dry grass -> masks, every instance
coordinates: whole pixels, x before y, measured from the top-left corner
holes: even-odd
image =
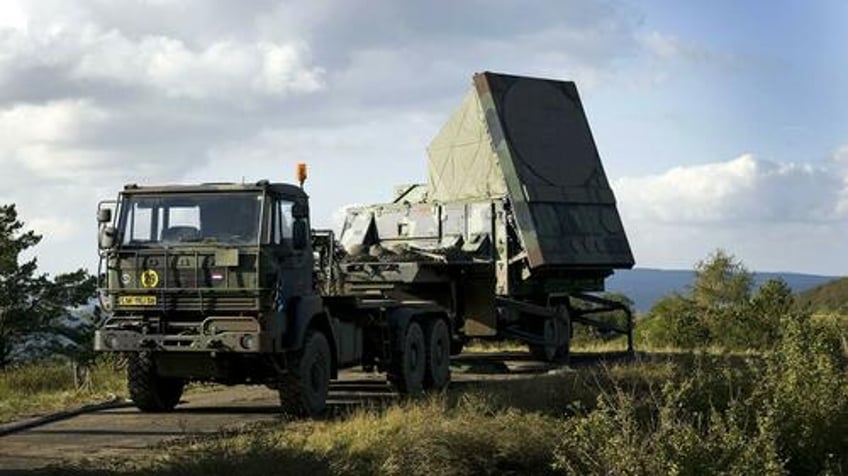
[[[126,395],[126,386],[123,371],[116,368],[112,361],[102,360],[93,366],[79,388],[75,385],[73,368],[69,362],[55,361],[34,363],[11,368],[0,371],[0,422],[5,422],[66,409],[81,405],[110,399]]]
[[[756,362],[710,355],[670,354],[607,366],[579,368],[560,373],[507,381],[483,381],[443,394],[386,406],[361,407],[331,420],[292,422],[260,426],[214,437],[192,439],[164,446],[165,450],[151,458],[147,454],[134,461],[111,461],[109,470],[93,470],[105,464],[98,460],[78,469],[80,474],[160,474],[165,475],[268,474],[269,468],[286,468],[281,474],[370,474],[391,475],[562,474],[556,466],[556,455],[568,435],[565,431],[570,421],[587,419],[602,405],[629,399],[639,415],[656,415],[669,382],[683,383],[691,375],[697,375],[702,385],[679,397],[687,406],[709,412],[710,408],[726,408],[734,393],[741,392],[756,373]],[[722,369],[718,375],[704,376],[709,369]]]
[[[778,345],[772,352],[724,352],[719,349],[640,354],[631,362],[573,368],[558,373],[515,380],[482,380],[472,385],[459,386],[444,394],[392,404],[360,407],[325,421],[292,421],[258,426],[217,435],[166,443],[129,461],[92,461],[76,467],[51,470],[56,474],[157,475],[375,474],[380,475],[575,474],[633,475],[650,474],[844,474],[848,468],[848,378],[846,353],[821,331],[816,320],[789,321]],[[517,351],[508,345],[483,347],[489,351]]]

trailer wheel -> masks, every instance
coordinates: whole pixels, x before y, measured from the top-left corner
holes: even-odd
[[[331,351],[326,337],[321,331],[309,330],[305,338],[303,348],[289,363],[286,374],[281,375],[278,390],[281,405],[283,412],[291,416],[304,417],[313,417],[321,415],[326,409],[326,402],[331,374]]]
[[[570,332],[568,320],[562,320],[558,318],[550,318],[544,320],[543,331],[544,341],[551,343],[547,345],[528,344],[529,350],[534,359],[546,362],[552,362],[567,359],[570,351]]]
[[[440,390],[447,387],[451,378],[450,364],[451,344],[450,332],[447,323],[442,319],[432,319],[428,324],[425,332],[427,345],[426,353],[427,369],[424,382],[425,388],[430,388]]]
[[[153,353],[149,352],[137,352],[129,355],[127,366],[127,375],[128,389],[130,397],[139,410],[143,412],[164,412],[171,411],[179,403],[184,387],[184,380],[176,378],[167,378],[158,376]]]
[[[423,387],[426,370],[426,357],[427,353],[424,334],[418,322],[410,322],[407,326],[405,334],[401,342],[401,352],[396,352],[391,365],[391,370],[388,375],[388,379],[401,393],[412,394],[419,394],[423,392]]]

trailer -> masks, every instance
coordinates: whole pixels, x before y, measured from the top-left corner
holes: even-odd
[[[575,85],[569,82],[488,73],[476,74],[472,88],[428,148],[428,183],[398,186],[393,202],[349,209],[340,239],[346,253],[341,272],[345,292],[384,295],[399,299],[423,299],[439,303],[455,319],[455,350],[467,338],[510,339],[526,342],[534,356],[547,360],[567,358],[573,323],[627,335],[628,350],[632,352],[632,317],[627,307],[592,293],[604,291],[604,281],[615,269],[632,268],[634,260]],[[613,311],[626,313],[626,328],[595,319],[593,315]]]
[[[474,76],[474,87],[428,148],[430,172],[428,183],[400,187],[393,202],[351,209],[338,240],[333,230],[311,230],[305,166],[298,166],[299,185],[276,183],[125,186],[116,200],[99,204],[100,292],[105,318],[95,333],[95,350],[128,354],[128,388],[133,401],[143,411],[169,411],[178,404],[186,381],[208,381],[230,384],[263,384],[278,390],[282,409],[291,414],[313,416],[324,412],[330,382],[340,369],[355,366],[381,371],[399,391],[412,394],[445,388],[450,383],[450,359],[470,338],[515,339],[526,342],[535,356],[546,360],[567,359],[573,324],[585,324],[626,335],[632,351],[632,320],[626,307],[596,295],[614,269],[633,267],[632,255],[574,83],[488,73]],[[611,311],[625,312],[628,325],[620,327],[592,318],[594,314]]]

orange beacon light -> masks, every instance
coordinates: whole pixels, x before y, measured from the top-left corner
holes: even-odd
[[[306,163],[297,163],[297,178],[301,187],[302,187],[308,176],[307,171],[307,167]]]

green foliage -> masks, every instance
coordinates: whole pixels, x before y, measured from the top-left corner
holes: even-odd
[[[590,344],[594,342],[606,342],[621,338],[621,334],[579,324],[573,325],[572,344],[576,345]],[[627,329],[627,317],[625,313],[617,310],[617,311],[600,312],[589,316],[593,319],[605,323],[611,324],[622,329]],[[603,293],[601,297],[624,305],[632,311],[634,302],[628,297],[622,293],[616,292]]]
[[[706,309],[719,309],[736,306],[749,298],[753,287],[753,276],[741,262],[723,250],[719,249],[695,265],[695,278],[691,291],[691,297],[698,307]]]
[[[70,273],[59,275],[52,279],[44,274],[38,274],[36,257],[26,261],[21,261],[21,254],[29,250],[40,242],[41,237],[32,231],[24,231],[24,223],[20,221],[14,205],[0,206],[0,368],[8,365],[14,347],[40,333],[67,333],[73,338],[73,330],[62,327],[60,321],[69,308],[85,304],[93,297],[96,285],[95,279],[82,269]]]
[[[600,401],[598,408],[584,417],[566,420],[563,426],[563,436],[554,452],[554,467],[568,474],[643,475],[663,474],[676,475],[715,474],[740,475],[779,475],[785,473],[774,441],[767,427],[750,430],[735,416],[735,409],[722,413],[713,410],[704,421],[681,408],[674,398],[666,399],[658,409],[656,419],[647,421],[638,414],[633,398],[619,393],[613,402]]]
[[[794,474],[840,473],[848,469],[848,374],[845,367],[845,357],[838,343],[831,339],[832,335],[820,332],[819,326],[805,313],[795,313],[784,318],[784,334],[775,350],[767,356],[765,373],[751,398],[752,411],[761,405],[774,428],[779,449],[787,459],[787,468]]]
[[[799,297],[799,302],[809,306],[810,309],[816,312],[821,312],[840,313],[848,316],[848,277],[844,277],[826,283],[804,292]]]
[[[662,346],[671,346],[688,349],[715,346],[731,349],[768,349],[776,343],[780,335],[782,318],[795,307],[792,291],[782,280],[768,280],[754,292],[752,275],[739,260],[723,251],[718,250],[696,265],[694,283],[686,294],[674,294],[663,298],[654,305],[648,317],[641,322],[637,331],[640,341]]]
[[[639,323],[637,328],[640,335],[640,340],[654,346],[671,346],[683,348],[693,348],[707,345],[710,338],[709,330],[704,324],[703,320],[698,308],[690,298],[676,294],[661,298],[653,307],[649,316]]]

